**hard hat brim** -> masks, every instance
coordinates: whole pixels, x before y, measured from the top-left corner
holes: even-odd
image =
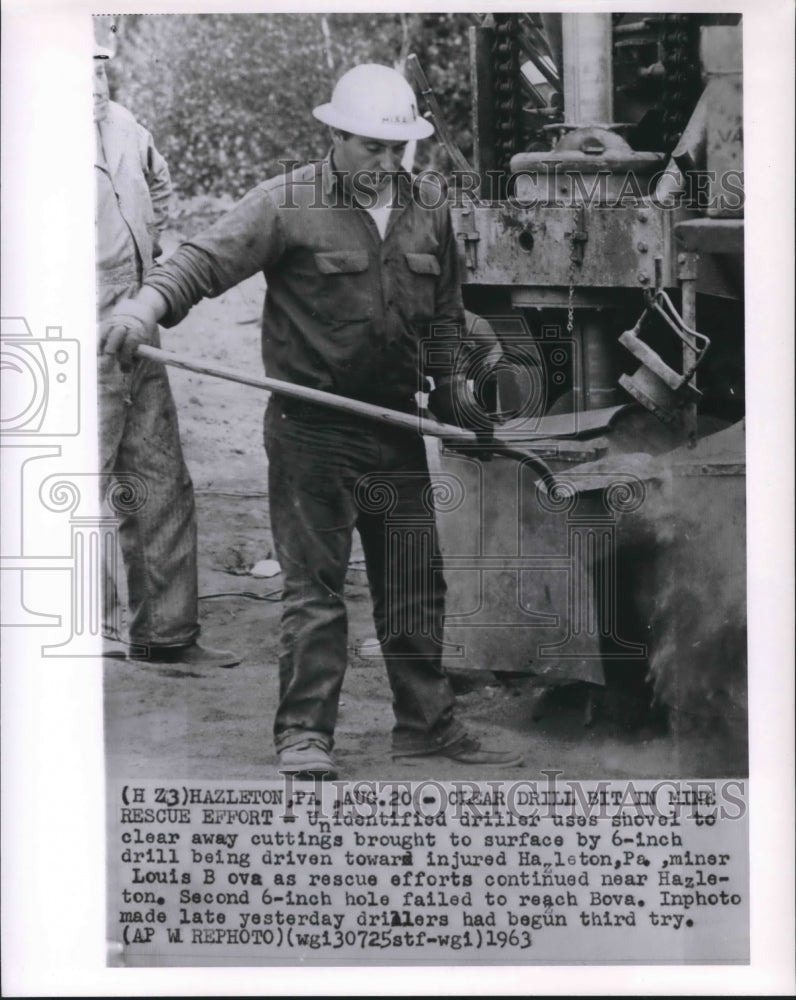
[[[328,126],[353,134],[386,141],[407,141],[426,138],[433,134],[434,127],[426,118],[418,117],[412,122],[389,122],[377,124],[368,123],[364,130],[362,122],[344,115],[329,102],[313,109],[313,116]]]

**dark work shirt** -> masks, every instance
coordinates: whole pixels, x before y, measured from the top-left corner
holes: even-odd
[[[444,192],[435,181],[400,175],[384,240],[367,211],[350,197],[349,186],[326,159],[258,185],[212,227],[183,245],[170,259],[147,277],[146,284],[156,288],[169,303],[164,325],[175,325],[201,297],[215,296],[260,270],[268,283],[263,313],[262,356],[269,376],[373,402],[400,404],[424,386],[423,372],[440,372],[451,352],[444,346],[462,335],[464,321],[456,245]]]

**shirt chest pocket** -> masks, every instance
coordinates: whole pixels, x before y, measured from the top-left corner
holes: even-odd
[[[412,311],[415,316],[427,318],[433,317],[435,310],[437,280],[441,272],[438,258],[433,254],[427,253],[407,252],[405,255],[406,263],[410,273],[410,286],[409,291]]]
[[[370,281],[368,276],[369,260],[368,252],[364,250],[342,250],[313,253],[316,272],[316,287],[312,305],[317,318],[324,322],[336,324],[368,320],[373,314],[374,306]]]

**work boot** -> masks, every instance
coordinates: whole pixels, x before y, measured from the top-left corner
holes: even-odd
[[[289,774],[304,780],[320,779],[333,780],[337,779],[337,769],[334,761],[325,745],[320,740],[310,738],[285,748],[279,753],[279,772],[283,774]]]
[[[450,745],[441,747],[430,746],[425,748],[408,751],[393,751],[393,758],[442,757],[466,764],[477,765],[512,767],[519,766],[523,763],[522,754],[506,750],[490,750],[482,747],[479,739],[468,734]]]
[[[102,636],[102,654],[103,658],[126,660],[128,656],[129,648],[128,644],[114,637]]]
[[[138,655],[131,657],[154,663],[160,663],[186,666],[231,668],[241,663],[241,657],[229,650],[221,650],[202,646],[195,642],[188,645],[168,647],[150,646],[143,655]]]

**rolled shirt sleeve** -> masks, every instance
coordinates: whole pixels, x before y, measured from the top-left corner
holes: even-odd
[[[215,297],[254,274],[267,269],[281,254],[284,244],[277,209],[269,194],[261,188],[255,188],[212,226],[180,247],[168,260],[147,276],[146,284],[156,289],[168,303],[168,311],[162,322],[165,327],[176,325],[186,316],[191,307],[206,297]]]

